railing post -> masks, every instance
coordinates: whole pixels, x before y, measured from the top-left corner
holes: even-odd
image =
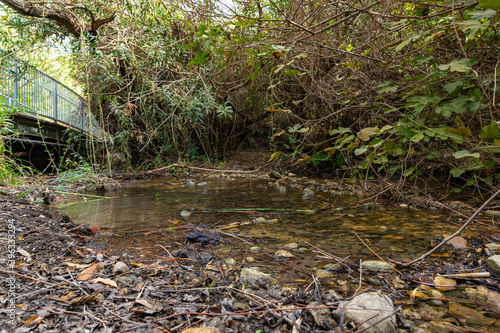
[[[16,61],[14,61],[13,64],[13,70],[14,74],[13,87],[12,97],[9,101],[10,107],[16,107],[18,103],[19,95],[19,89],[18,78],[19,74],[18,69],[18,65]]]
[[[58,98],[57,87],[57,83],[54,79],[53,81],[53,118],[56,120],[58,120],[57,115],[58,117]]]

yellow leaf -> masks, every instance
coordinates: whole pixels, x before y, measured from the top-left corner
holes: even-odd
[[[43,319],[44,318],[37,315],[35,315],[27,320],[22,326],[23,327],[27,325],[27,326],[34,325],[40,323]]]
[[[433,281],[436,285],[436,289],[440,291],[446,291],[455,289],[456,285],[457,284],[455,280],[446,278],[441,276],[436,276]]]
[[[245,289],[245,285],[242,281],[242,291],[246,290]]]
[[[333,154],[339,149],[335,147],[330,147],[325,149],[324,148],[324,152],[328,153],[329,156],[333,155]]]
[[[116,282],[110,279],[102,278],[97,278],[90,281],[92,283],[100,283],[106,285],[107,285],[114,287],[118,287],[117,286]]]
[[[270,158],[268,162],[271,162],[272,161],[282,154],[282,152],[280,151],[273,153]]]
[[[307,155],[297,160],[294,164],[295,165],[296,165],[303,162],[307,161],[312,157]]]
[[[73,268],[82,269],[86,268],[90,266],[89,264],[78,264],[74,263],[66,262],[66,265]]]
[[[427,295],[420,291],[419,292],[419,287],[416,287],[410,294],[410,298],[412,302],[415,298],[428,297]]]

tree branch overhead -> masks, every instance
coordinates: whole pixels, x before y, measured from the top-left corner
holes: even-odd
[[[76,37],[80,37],[84,33],[90,33],[94,35],[101,26],[112,21],[114,19],[114,15],[107,18],[94,20],[91,12],[91,23],[86,23],[73,13],[74,6],[59,2],[54,2],[51,4],[38,2],[34,3],[23,0],[0,0],[0,2],[24,16],[49,19],[67,30],[71,34]]]

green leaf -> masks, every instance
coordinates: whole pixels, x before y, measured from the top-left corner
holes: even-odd
[[[380,131],[382,133],[395,127],[391,125],[386,125],[382,127]]]
[[[498,13],[496,11],[491,9],[486,9],[488,10],[484,10],[476,11],[469,13],[469,16],[474,19],[477,20],[486,19],[494,16]]]
[[[471,153],[467,150],[460,150],[462,151],[458,151],[452,154],[454,158],[459,159],[463,158],[468,157],[480,158],[480,154],[478,153]]]
[[[459,87],[463,86],[463,81],[459,80],[456,81],[447,83],[443,87],[443,89],[449,93],[450,94],[451,94]]]
[[[298,76],[302,74],[300,71],[296,70],[285,70],[284,73],[285,75],[290,76]]]
[[[441,157],[441,150],[437,150],[439,151],[435,151],[426,156],[426,158],[430,160],[433,159]]]
[[[455,59],[450,62],[451,63],[439,65],[438,68],[441,70],[448,70],[452,72],[457,72],[468,73],[470,69],[469,68],[469,60],[467,59],[463,59],[457,60],[459,59]]]
[[[368,150],[368,147],[366,146],[362,146],[362,147],[355,149],[354,152],[355,155],[360,155],[364,153]]]
[[[351,129],[349,128],[339,127],[338,129],[334,129],[329,132],[329,135],[342,134],[343,134],[351,132]]]
[[[358,137],[363,141],[368,141],[372,135],[376,135],[381,133],[381,130],[377,127],[366,127],[368,128],[364,128],[359,132],[358,133]]]
[[[480,134],[480,137],[486,140],[490,140],[492,139],[499,138],[500,136],[500,130],[499,130],[497,125],[492,121],[492,122],[483,128]]]
[[[461,176],[466,170],[464,168],[454,167],[454,168],[450,170],[451,175],[456,178]]]
[[[386,93],[395,92],[400,87],[396,85],[394,86],[387,86],[377,91],[377,93],[381,94]]]
[[[479,0],[478,3],[479,1],[478,7],[481,8],[485,8],[499,10],[500,8],[500,0]]]
[[[410,138],[411,141],[415,143],[416,143],[422,140],[425,136],[423,132],[421,131],[418,132]]]
[[[404,173],[403,176],[406,177],[410,176],[415,170],[414,167],[412,167],[408,168]]]

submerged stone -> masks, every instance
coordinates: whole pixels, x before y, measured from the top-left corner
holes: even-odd
[[[387,272],[391,272],[394,268],[392,264],[383,261],[377,260],[374,260],[370,261],[366,261],[362,262],[362,267],[369,270],[374,271]]]
[[[288,243],[290,244],[285,244],[283,247],[284,249],[291,250],[297,249],[298,246],[297,243]]]
[[[276,257],[281,258],[294,258],[295,256],[291,253],[289,251],[283,250],[278,250],[275,254]]]

